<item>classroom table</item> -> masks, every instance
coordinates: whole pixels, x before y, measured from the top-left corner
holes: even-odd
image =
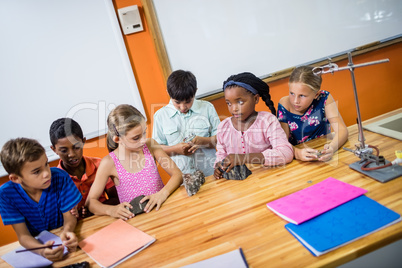
[[[402,176],[386,183],[381,183],[349,168],[348,165],[360,159],[352,153],[340,148],[330,162],[301,162],[296,160],[282,167],[268,168],[257,165],[249,166],[253,173],[245,181],[216,180],[211,176],[207,177],[199,192],[190,198],[182,185],[168,198],[159,211],[138,215],[126,222],[156,238],[155,242],[120,265],[122,267],[179,267],[234,250],[241,247],[250,267],[335,267],[396,241],[402,238],[402,221],[316,258],[284,228],[286,221],[267,209],[266,203],[308,187],[329,177],[333,177],[341,181],[369,190],[365,195],[402,215]],[[389,161],[395,159],[395,149],[402,149],[402,143],[398,140],[364,130],[367,144],[378,146],[381,154]],[[107,216],[93,216],[79,222],[76,228],[76,233],[80,241],[116,220]],[[79,248],[64,260],[53,265],[58,267],[88,260],[92,267],[98,267],[96,263]],[[356,125],[349,127],[349,141],[343,146],[353,148],[358,142]],[[0,248],[0,256],[16,248],[19,244],[15,242]],[[321,148],[328,138],[321,138],[307,143],[314,148]],[[392,112],[364,122],[366,124],[397,113],[402,112],[402,108]],[[8,267],[7,263],[0,259],[0,267]],[[52,232],[60,234],[60,228]]]

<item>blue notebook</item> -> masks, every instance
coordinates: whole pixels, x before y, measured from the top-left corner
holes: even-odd
[[[388,208],[367,197],[362,195],[329,211],[299,225],[291,223],[286,224],[285,228],[293,235],[315,256],[319,256],[374,232],[387,227],[401,220],[401,216]]]

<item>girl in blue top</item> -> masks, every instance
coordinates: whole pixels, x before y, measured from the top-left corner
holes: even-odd
[[[325,144],[323,150],[319,151],[305,146],[301,149],[294,147],[295,158],[304,161],[310,161],[314,160],[325,161],[330,160],[335,151],[346,142],[348,135],[348,131],[344,122],[338,111],[335,101],[329,92],[320,89],[322,81],[321,76],[313,74],[312,67],[306,66],[300,66],[295,69],[290,76],[289,81],[289,95],[282,98],[279,102],[277,116],[292,145],[296,145],[331,133],[331,127],[335,133],[329,143]]]

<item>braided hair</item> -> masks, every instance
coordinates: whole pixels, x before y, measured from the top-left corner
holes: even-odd
[[[248,72],[244,72],[234,75],[230,76],[223,84],[223,91],[227,88],[238,86],[243,87],[249,92],[254,95],[258,94],[269,108],[272,114],[276,116],[276,110],[273,102],[269,93],[269,86],[263,81],[257,77],[253,74]],[[243,86],[239,85],[235,83],[241,83],[246,84]]]

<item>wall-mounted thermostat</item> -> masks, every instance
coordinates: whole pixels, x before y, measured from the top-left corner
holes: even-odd
[[[137,5],[132,5],[134,6],[130,6],[118,9],[118,14],[121,26],[124,34],[126,35],[141,31],[143,31],[143,27],[140,14]]]

